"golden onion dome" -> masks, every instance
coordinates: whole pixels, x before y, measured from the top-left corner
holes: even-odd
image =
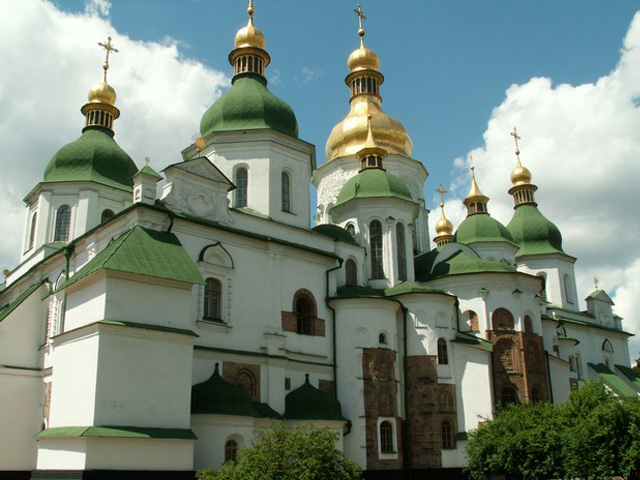
[[[443,210],[441,217],[435,225],[435,229],[437,236],[446,235],[451,235],[454,228],[452,222],[446,218]]]
[[[532,179],[532,173],[518,161],[518,165],[512,170],[510,177],[511,183],[515,186],[530,184]]]
[[[102,103],[111,105],[115,105],[116,99],[116,93],[114,89],[103,80],[92,87],[89,92],[88,97],[88,101],[91,103]]]
[[[241,48],[250,47],[264,49],[265,47],[265,38],[261,30],[254,26],[252,17],[248,23],[249,24],[237,31],[235,38],[235,48]]]
[[[352,99],[350,113],[334,127],[327,141],[325,151],[328,162],[340,157],[354,155],[365,146],[368,133],[368,122],[367,117],[371,115],[371,130],[378,146],[385,149],[389,154],[398,154],[410,157],[412,150],[412,142],[407,132],[401,122],[383,112],[380,105],[380,99],[372,95],[360,95]]]
[[[365,47],[362,43],[360,47],[353,51],[349,57],[347,63],[348,67],[351,72],[362,70],[378,70],[380,66],[380,62],[376,53],[372,50]]]

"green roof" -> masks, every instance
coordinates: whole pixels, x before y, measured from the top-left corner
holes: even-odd
[[[157,179],[158,180],[162,180],[163,178],[162,176],[148,165],[145,165],[141,170],[136,173],[137,174],[144,174],[152,177]]]
[[[337,398],[331,394],[320,390],[311,385],[309,381],[309,375],[307,374],[303,385],[289,393],[285,399],[285,411],[284,418],[290,420],[329,420],[348,421],[342,415],[341,410],[341,406]]]
[[[520,247],[516,254],[516,256],[564,253],[562,246],[562,236],[559,229],[540,212],[535,204],[524,204],[516,207],[515,212],[507,228],[516,244]]]
[[[456,336],[456,338],[451,342],[456,343],[487,352],[493,352],[493,346],[492,342],[482,339],[472,335],[467,334],[463,332],[459,332]]]
[[[137,226],[113,241],[83,267],[63,285],[63,289],[101,269],[113,270],[148,276],[197,284],[204,284],[202,277],[193,261],[184,249],[175,235],[171,233],[159,232]]]
[[[191,429],[165,428],[154,428],[131,426],[69,426],[67,427],[56,427],[43,430],[35,436],[39,438],[66,438],[89,437],[112,438],[135,438],[158,439],[196,440],[197,438]]]
[[[468,244],[476,242],[505,242],[513,243],[513,239],[506,227],[487,213],[476,213],[467,216],[459,226],[454,235],[454,241],[464,244]]]
[[[320,224],[311,229],[316,232],[340,241],[354,245],[359,245],[348,231],[341,227],[337,225],[329,224]]]
[[[598,289],[589,294],[585,300],[594,299],[600,300],[609,304],[614,305],[613,301],[611,299],[605,291]]]
[[[384,290],[380,289],[376,289],[368,287],[362,286],[346,286],[338,289],[334,298],[384,298]]]
[[[588,316],[594,320],[589,321],[585,320],[579,320],[565,317],[558,315],[556,316],[556,320],[565,323],[579,325],[618,333],[629,336],[634,336],[634,334],[620,330],[616,328],[603,325],[596,323],[591,315]],[[553,308],[556,310],[560,310],[559,308]]]
[[[633,369],[626,366],[615,364],[616,368],[621,371],[624,375],[626,377],[631,381],[636,388],[640,391],[640,376]]]
[[[53,157],[46,168],[44,176],[44,182],[67,182],[90,181],[112,187],[132,191],[132,177],[138,170],[132,158],[114,141],[112,131],[99,127],[86,127],[81,135],[77,140],[62,147]]]
[[[414,203],[410,193],[404,182],[397,177],[381,169],[375,168],[367,168],[348,180],[341,189],[336,201],[336,206],[341,205],[358,198],[397,198],[409,202]]]
[[[598,364],[588,363],[588,366],[592,368],[597,374],[599,379],[616,393],[621,396],[634,398],[638,396],[637,392],[630,387],[620,378],[605,365],[601,363]]]
[[[233,79],[231,88],[211,105],[201,119],[200,130],[202,137],[214,132],[265,129],[273,129],[297,139],[298,133],[297,120],[291,107],[271,93],[266,86],[266,79],[260,75],[249,73],[236,75]]]
[[[419,280],[425,280],[438,277],[453,275],[490,272],[503,273],[511,273],[516,272],[516,268],[505,263],[491,260],[486,260],[472,256],[464,251],[459,250],[446,260],[441,262],[436,265],[431,275],[426,272],[420,272]]]
[[[266,417],[260,410],[264,410],[262,407],[256,408],[249,395],[243,388],[226,382],[219,374],[218,364],[216,364],[214,372],[208,380],[192,387],[191,410],[191,414],[208,414],[227,415],[244,416],[260,418]]]
[[[34,284],[25,290],[12,302],[3,306],[0,310],[0,323],[19,306],[45,282],[41,281]]]
[[[438,294],[445,294],[444,290],[428,287],[426,287],[413,282],[406,281],[394,287],[386,289],[384,292],[384,296],[392,296],[415,293]]]

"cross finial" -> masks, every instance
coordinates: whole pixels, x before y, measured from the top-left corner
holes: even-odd
[[[249,5],[247,11],[250,17],[249,22],[249,23],[253,25],[253,15],[255,10],[254,9],[253,4],[253,0],[249,0]]]
[[[109,68],[109,57],[111,52],[117,53],[120,51],[112,46],[111,41],[113,37],[109,36],[106,42],[98,42],[98,45],[102,47],[106,50],[106,56],[105,61],[103,65],[104,75],[104,81],[106,84],[107,78],[107,71]]]
[[[354,9],[354,12],[358,15],[359,19],[359,28],[358,33],[361,38],[361,45],[364,46],[364,39],[365,31],[363,27],[363,22],[366,18],[362,11],[361,6],[359,3],[357,9]]]
[[[443,198],[444,200],[444,194],[448,192],[443,188],[443,184],[441,183],[438,189],[436,189],[440,194],[441,200],[440,205],[442,209],[444,205],[444,203]]]
[[[518,136],[516,127],[514,125],[514,130],[509,134],[514,137],[515,145],[515,153],[517,157],[518,163],[520,164],[519,154],[520,154],[519,146],[518,142],[521,138],[522,137]]]
[[[593,278],[595,287],[595,290],[598,290],[598,279],[595,275]]]

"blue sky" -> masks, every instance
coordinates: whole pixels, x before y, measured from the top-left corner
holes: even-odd
[[[423,161],[430,174],[425,186],[431,226],[438,218],[435,188],[442,182],[447,190],[446,213],[456,227],[465,215],[461,200],[468,192],[470,155],[474,158],[479,186],[491,199],[489,210],[493,217],[507,225],[513,213],[508,174],[515,164],[511,131],[516,125],[521,136],[522,162],[532,171],[540,210],[561,229],[567,254],[577,257],[576,274],[579,298],[592,291],[594,275],[613,299],[626,329],[640,333],[640,192],[640,15],[637,2],[580,0],[436,0],[406,1],[360,0],[365,14],[366,45],[378,53],[385,80],[381,90],[385,112],[401,121],[413,138],[413,157]],[[232,71],[227,59],[236,31],[247,23],[247,0],[0,0],[0,170],[0,232],[0,267],[17,265],[24,226],[24,197],[40,179],[49,160],[58,149],[78,137],[85,121],[79,111],[91,86],[100,80],[103,54],[96,44],[110,35],[120,52],[113,59],[108,81],[116,88],[121,116],[115,124],[116,139],[141,167],[147,155],[156,170],[180,160],[180,151],[191,143],[204,110],[228,87]],[[324,145],[332,127],[348,113],[348,90],[344,83],[348,55],[358,46],[356,4],[345,0],[255,0],[255,23],[264,33],[272,62],[267,71],[270,89],[295,109],[302,139],[316,145],[318,164],[324,162]],[[631,339],[632,358],[640,355],[640,335]]]

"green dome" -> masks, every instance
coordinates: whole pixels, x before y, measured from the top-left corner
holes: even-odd
[[[336,206],[346,203],[357,198],[378,198],[393,197],[410,202],[414,202],[405,183],[397,177],[381,169],[371,168],[362,171],[347,181],[341,190],[337,198]]]
[[[466,244],[477,242],[509,242],[513,243],[513,239],[506,227],[486,213],[476,213],[468,216],[459,226],[454,236],[454,241],[459,243]]]
[[[201,136],[206,136],[213,132],[262,129],[272,129],[295,138],[298,136],[297,120],[291,107],[271,93],[266,86],[266,79],[256,74],[247,73],[236,75],[232,81],[232,87],[212,104],[202,117],[200,125]]]
[[[478,258],[472,256],[467,253],[460,250],[446,260],[437,264],[433,270],[431,277],[438,277],[465,274],[493,272],[500,273],[512,273],[516,271],[516,268],[503,262]]]
[[[220,375],[218,369],[218,364],[216,364],[214,373],[208,380],[192,387],[191,410],[191,414],[212,414],[245,416],[261,418],[263,416],[255,407],[246,391],[240,387],[226,382]]]
[[[309,376],[307,373],[305,383],[300,387],[288,394],[285,399],[285,413],[284,418],[290,420],[332,420],[347,421],[342,415],[340,402],[331,394],[320,390],[312,386],[309,382]]]
[[[114,140],[112,131],[99,127],[87,127],[80,138],[62,147],[53,157],[46,168],[44,176],[44,182],[65,182],[90,181],[116,188],[128,190],[132,190],[132,182],[131,178],[138,170],[132,159]]]
[[[322,224],[311,229],[316,232],[343,242],[351,244],[357,245],[357,243],[353,237],[348,231],[341,227],[337,225],[329,224]]]
[[[532,204],[523,204],[516,208],[513,217],[507,227],[517,245],[520,247],[515,256],[555,253],[564,253],[562,246],[562,236],[560,230],[540,212],[536,206]]]

